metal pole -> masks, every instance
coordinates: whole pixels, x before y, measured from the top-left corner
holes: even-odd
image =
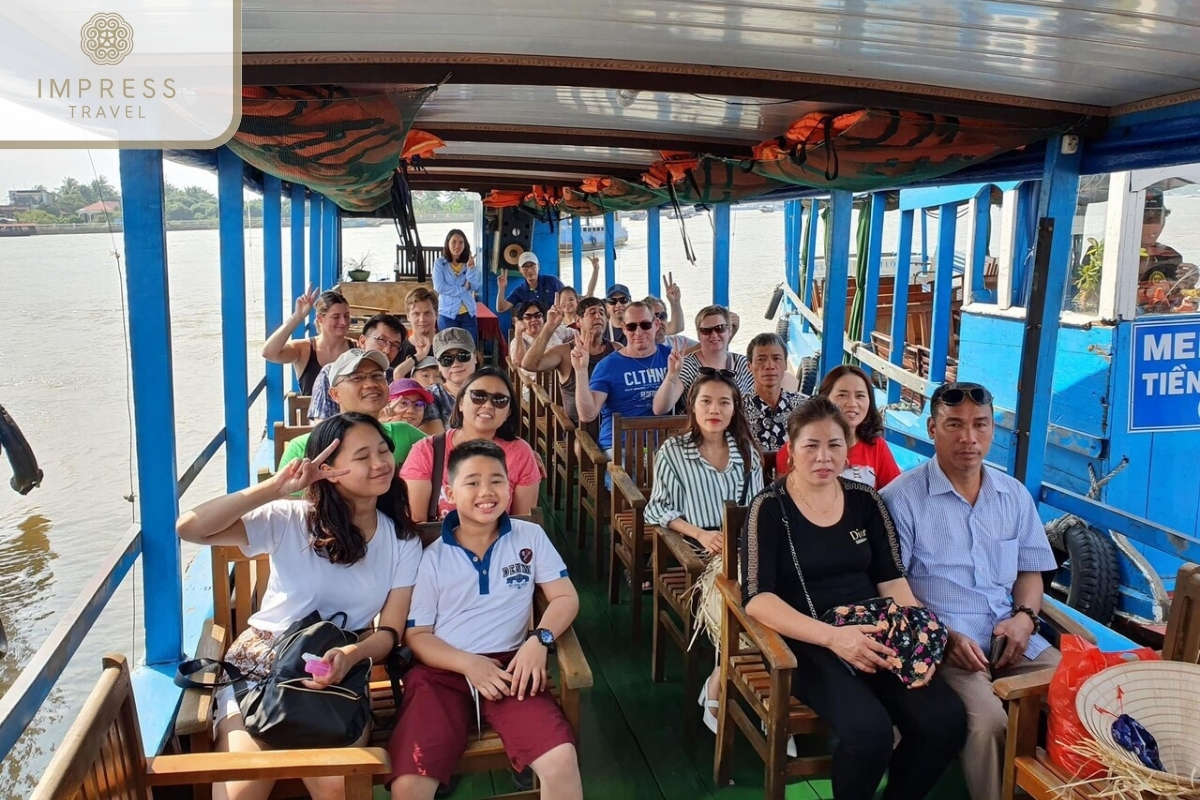
[[[788,200],[784,204],[785,248],[784,259],[786,284],[795,292],[799,293],[800,267],[800,247],[803,219],[801,202],[797,200]]]
[[[138,497],[142,530],[143,596],[147,664],[175,664],[182,658],[182,579],[179,541],[174,529],[178,511],[171,324],[166,242],[162,150],[120,150],[121,189],[124,197],[124,242],[138,478]]]
[[[954,265],[954,250],[956,227],[956,203],[947,203],[939,207],[937,259],[934,272],[935,281],[933,286],[929,380],[938,385],[945,380],[946,366],[951,336]]]
[[[714,304],[728,306],[730,291],[730,265],[731,233],[730,206],[726,202],[713,206],[714,224],[715,229],[713,241],[713,283],[712,295]]]
[[[584,289],[584,282],[582,272],[583,251],[582,234],[582,225],[580,217],[576,215],[571,218],[572,259],[574,287],[577,293],[582,293]]]
[[[877,319],[878,295],[880,287],[883,231],[886,201],[882,194],[873,194],[870,200],[870,214],[868,248],[866,267],[866,280],[865,287],[856,287],[865,292],[864,296],[861,341],[871,343],[871,333],[875,331]]]
[[[893,365],[903,367],[903,359],[907,333],[907,307],[909,287],[911,278],[912,239],[914,224],[914,210],[901,211],[896,272],[893,294],[893,307],[891,325],[891,342],[889,360]],[[902,387],[900,383],[894,380],[888,380],[888,403],[892,404],[900,401]]]
[[[616,282],[615,269],[616,258],[614,238],[615,234],[614,215],[610,211],[603,216],[604,222],[605,236],[604,240],[605,262],[605,289]]]
[[[227,491],[232,492],[249,486],[249,432],[247,360],[248,338],[247,334],[244,237],[243,162],[234,152],[223,146],[218,152],[218,186],[221,280],[221,321],[225,427],[226,431],[226,461]]]
[[[822,315],[820,374],[824,375],[844,361],[844,338],[846,323],[846,305],[853,196],[849,191],[839,190],[831,193],[831,205],[830,222],[831,229],[830,260],[826,265]]]
[[[304,185],[291,184],[290,234],[291,282],[291,302],[286,307],[284,314],[294,308],[295,299],[306,292],[308,284],[305,280],[305,210],[306,194]],[[296,340],[305,338],[307,334],[302,324],[293,331],[292,338]],[[298,392],[299,388],[297,371],[292,369],[291,391]],[[269,430],[274,431],[272,426]]]
[[[269,336],[283,323],[282,207],[281,186],[280,179],[270,175],[263,175],[263,257],[265,336]],[[275,422],[283,422],[283,365],[266,362],[266,409],[266,426],[268,431],[273,431]]]
[[[654,207],[647,210],[647,249],[648,283],[649,294],[659,296],[663,294],[662,288],[661,265],[661,220],[659,207]]]
[[[330,198],[324,198],[323,209],[323,220],[324,226],[322,236],[323,259],[325,274],[324,286],[332,288],[340,282],[340,265],[335,262],[337,230],[339,223],[339,211],[335,203]]]

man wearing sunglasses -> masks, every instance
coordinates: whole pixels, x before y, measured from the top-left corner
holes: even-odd
[[[604,301],[608,312],[608,327],[605,338],[621,346],[625,346],[628,342],[624,328],[624,318],[631,301],[631,297],[628,287],[622,284],[614,284],[608,288]]]
[[[580,425],[575,393],[577,384],[571,361],[571,351],[575,345],[574,339],[562,344],[553,344],[553,335],[556,330],[570,330],[561,327],[562,315],[556,308],[550,308],[546,323],[531,343],[521,362],[522,369],[532,372],[555,371],[561,383],[564,409],[574,424]],[[587,371],[590,376],[601,361],[617,349],[612,342],[603,340],[607,325],[607,317],[604,301],[593,297],[585,297],[579,303],[577,309],[579,340],[589,356]],[[594,419],[586,428],[593,438],[598,437],[598,425]]]
[[[514,332],[510,344],[510,349],[513,361],[527,378],[533,380],[535,375],[521,366],[528,350],[535,338],[548,327],[546,320],[548,311],[553,309],[559,322],[549,334],[551,345],[561,345],[573,340],[573,332],[561,326],[561,313],[558,309],[543,305],[540,300],[533,300],[519,305],[513,319]]]
[[[416,352],[408,340],[407,331],[399,319],[390,314],[379,314],[368,319],[363,328],[363,333],[357,338],[357,348],[364,350],[383,352],[390,365],[394,365],[397,378],[409,375],[416,363],[412,356]],[[330,395],[330,372],[333,362],[322,367],[314,382],[308,417],[313,424],[342,411]],[[389,381],[393,376],[391,366],[387,369]]]
[[[601,422],[598,443],[602,449],[612,451],[612,415],[618,413],[625,417],[649,416],[653,414],[653,404],[655,393],[664,380],[671,349],[655,342],[656,321],[651,310],[642,302],[633,302],[623,313],[623,329],[629,341],[625,347],[600,361],[589,378],[588,371],[590,354],[579,337],[570,354],[576,382],[576,403],[580,421],[586,423],[599,418]]]
[[[944,383],[932,394],[927,427],[936,455],[926,463],[899,476],[881,492],[895,524],[907,577],[917,598],[936,613],[950,631],[945,661],[937,671],[959,694],[968,712],[968,735],[961,757],[971,800],[996,800],[1000,797],[1007,717],[990,684],[997,678],[1053,668],[1060,656],[1036,630],[1043,599],[1042,573],[1057,567],[1033,499],[1021,482],[984,463],[995,432],[992,394],[978,383]]]
[[[459,392],[466,381],[477,370],[477,362],[475,354],[475,343],[469,332],[460,328],[447,328],[437,333],[433,340],[433,354],[437,361],[442,378],[442,383],[433,387],[430,392],[434,400],[432,408],[443,428],[436,433],[444,432],[450,421]]]

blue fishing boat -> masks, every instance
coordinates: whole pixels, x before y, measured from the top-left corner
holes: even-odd
[[[603,217],[599,218],[588,217],[580,220],[580,240],[583,252],[592,252],[605,249],[608,229]],[[627,243],[629,235],[623,224],[619,213],[614,213],[612,221],[613,242],[615,247],[620,247]],[[559,227],[559,250],[563,252],[570,252],[573,248],[574,236],[572,224],[567,222]]]

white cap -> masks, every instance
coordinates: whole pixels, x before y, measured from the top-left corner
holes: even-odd
[[[518,267],[531,263],[535,265],[539,265],[539,260],[536,254],[529,251],[527,251],[520,254],[517,260]]]

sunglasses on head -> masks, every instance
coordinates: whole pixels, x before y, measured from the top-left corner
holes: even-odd
[[[630,301],[630,298],[626,296],[616,296],[607,298],[605,302],[609,305],[623,304],[628,305]]]
[[[461,363],[466,363],[472,359],[473,354],[467,351],[460,351],[456,354],[445,353],[437,358],[438,363],[445,367],[451,367],[455,361]]]
[[[725,323],[723,323],[709,327],[699,327],[698,329],[701,336],[708,336],[714,333],[723,334],[729,329],[729,325]]]
[[[490,400],[494,408],[498,410],[502,409],[508,406],[511,398],[508,395],[500,393],[492,393],[482,390],[470,389],[468,392],[468,397],[473,404],[480,407]]]
[[[652,329],[655,323],[652,321],[641,321],[639,322],[626,322],[623,326],[625,331],[632,333],[640,328],[643,331],[648,331]]]
[[[708,367],[700,367],[697,374],[704,376],[720,378],[731,382],[735,377],[735,373],[727,369],[719,369]]]
[[[946,384],[938,388],[931,397],[931,404],[939,404],[950,407],[957,406],[969,398],[976,405],[985,406],[993,404],[993,395],[983,386],[973,383],[956,383],[954,384]]]

